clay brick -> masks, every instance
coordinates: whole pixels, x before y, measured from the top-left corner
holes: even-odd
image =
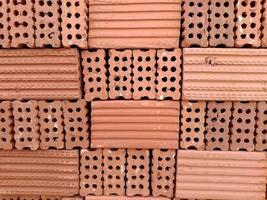
[[[40,196],[38,195],[19,195],[19,200],[40,200]]]
[[[81,52],[83,70],[85,95],[84,97],[87,101],[91,101],[97,99],[105,100],[108,98],[107,85],[107,76],[106,78],[107,73],[105,55],[105,50],[103,49],[99,49],[94,51],[90,50],[85,50]]]
[[[127,152],[127,165],[126,186],[126,195],[129,196],[149,196],[150,194],[150,185],[149,178],[150,180],[149,173],[150,169],[149,168],[149,164],[150,160],[149,159],[150,155],[149,150],[133,149],[128,149]]]
[[[156,50],[152,49],[144,51],[142,50],[133,50],[133,99],[137,99],[136,100],[144,98],[151,99],[155,99],[156,97],[156,89],[155,84],[156,76],[155,78],[156,68],[156,60],[155,58],[156,54]]]
[[[254,136],[255,128],[256,106],[256,102],[234,102],[233,105],[234,110],[233,110],[232,114],[233,118],[231,121],[231,135],[230,150],[235,151],[243,150],[250,151],[254,151]]]
[[[0,178],[1,185],[0,186],[0,195],[8,195],[21,194],[18,196],[29,196],[33,197],[38,196],[41,194],[47,196],[71,196],[79,193],[79,158],[78,151],[74,150],[70,151],[64,150],[54,150],[44,151],[40,150],[36,151],[22,151],[14,150],[12,151],[0,151],[0,155],[1,159],[0,162],[2,174]]]
[[[39,0],[34,3],[35,19],[36,19],[35,24],[36,28],[35,33],[36,37],[35,42],[35,46],[38,47],[59,47],[61,46],[60,25],[60,4],[59,6],[60,1],[58,0]]]
[[[236,22],[236,33],[235,31],[236,38],[235,43],[235,47],[260,47],[261,43],[260,37],[261,33],[260,29],[261,25],[261,12],[262,6],[260,1],[252,0],[237,0],[236,9],[237,10],[236,17],[237,21]]]
[[[40,140],[40,147],[42,150],[46,150],[50,148],[61,149],[65,148],[64,147],[64,134],[63,129],[62,102],[60,101],[39,101],[38,103],[39,111],[39,115],[40,133],[41,131]]]
[[[8,5],[8,1],[6,0],[2,0],[0,3],[0,22],[0,47],[7,48],[11,47],[10,46],[9,28],[9,18]]]
[[[104,165],[103,168],[104,188],[104,195],[115,195],[124,196],[125,194],[125,179],[126,173],[125,175],[126,163],[126,150],[124,149],[103,149],[103,161]]]
[[[10,150],[14,148],[14,136],[13,123],[13,119],[11,102],[9,101],[4,101],[0,102],[0,150]]]
[[[132,52],[131,50],[127,50],[121,51],[111,49],[109,51],[109,98],[112,99],[122,98],[125,99],[132,99],[132,83],[131,85],[132,79],[131,73],[132,71],[131,66],[132,62],[131,58],[132,56]]]
[[[267,1],[262,1],[262,10],[261,15],[262,13],[261,22],[261,47],[267,47]]]
[[[88,47],[87,35],[88,29],[88,9],[87,0],[66,0],[68,1],[63,0],[62,3],[61,8],[62,6],[62,12],[61,16],[62,20],[61,24],[62,28],[62,42],[64,47],[68,47],[77,46],[80,48],[85,49]]]
[[[60,200],[63,199],[59,196],[53,196],[41,195],[40,199],[43,200]]]
[[[181,70],[181,51],[180,49],[168,50],[165,49],[161,50],[157,50],[157,58],[158,56],[157,65],[157,86],[156,84],[157,91],[156,98],[159,100],[169,99],[170,98],[174,100],[179,100],[180,98],[180,88],[181,74],[180,76]]]
[[[171,198],[173,197],[175,185],[174,186],[175,178],[175,163],[176,150],[164,149],[153,149],[152,152],[152,162],[151,177],[152,193],[153,197],[155,197],[162,196]]]
[[[66,149],[71,149],[79,147],[80,148],[88,148],[89,146],[89,129],[88,112],[87,105],[85,100],[81,99],[82,100],[70,101],[63,101],[63,105],[64,127],[66,133],[65,138],[66,144],[65,142]]]
[[[62,197],[62,200],[83,200],[83,197],[78,196],[75,196],[71,197]]]
[[[182,101],[182,109],[181,113],[182,117],[181,130],[180,147],[183,149],[191,149],[204,150],[205,145],[204,144],[205,120],[205,116],[206,102],[202,101],[196,102],[198,101]]]
[[[19,200],[19,196],[17,195],[0,195],[0,200]]]
[[[207,109],[206,128],[205,141],[206,145],[205,149],[211,151],[217,150],[221,150],[225,151],[229,150],[229,140],[230,138],[229,129],[231,114],[232,102],[207,102]]]
[[[135,196],[137,197],[132,197],[122,196],[124,197],[116,196],[88,196],[84,199],[87,200],[170,200],[169,198],[165,198],[161,197],[157,198],[151,197],[141,197]]]
[[[256,129],[255,146],[255,150],[258,151],[267,151],[267,102],[258,102],[257,105]]]
[[[37,101],[31,100],[29,101],[14,101],[12,102],[14,121],[14,128],[15,136],[14,134],[15,143],[15,147],[20,150],[27,148],[31,149],[32,150],[37,150],[39,147],[39,138],[40,136],[38,120],[38,106]]]
[[[208,1],[198,0],[184,0],[183,2],[183,6],[182,27],[182,39],[181,43],[182,47],[189,47],[193,46],[204,47],[208,47],[208,24],[209,26],[208,17],[208,12],[209,8]]]
[[[9,14],[10,20],[9,22],[10,26],[10,31],[9,31],[11,38],[11,47],[25,47],[23,46],[29,47],[33,47],[35,46],[34,42],[34,18],[33,5],[33,1],[27,0],[29,1],[23,0],[10,0],[8,4],[8,6],[10,10]]]
[[[220,46],[229,47],[234,47],[234,39],[235,17],[235,12],[234,14],[235,8],[234,1],[230,0],[210,0],[210,9],[209,20],[210,18],[209,25],[210,28],[209,33],[209,46],[212,47]]]
[[[103,186],[102,173],[103,169],[102,165],[103,163],[102,156],[102,149],[82,149],[80,155],[80,194],[81,196],[94,195],[103,195]]]

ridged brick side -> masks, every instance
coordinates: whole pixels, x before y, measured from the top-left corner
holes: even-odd
[[[85,198],[78,196],[74,196],[70,197],[62,197],[62,200],[82,200]]]
[[[258,102],[257,105],[256,129],[255,146],[255,150],[258,151],[267,151],[267,102]]]
[[[6,0],[2,0],[0,3],[0,22],[0,47],[7,48],[11,47],[10,46],[9,23],[9,18],[8,5],[8,1]]]

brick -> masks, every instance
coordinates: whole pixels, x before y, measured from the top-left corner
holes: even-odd
[[[151,197],[141,197],[135,196],[137,197],[132,197],[122,196],[124,197],[118,196],[88,196],[84,199],[87,200],[170,200],[169,198],[165,198],[161,197],[157,198]]]
[[[182,47],[190,47],[194,46],[203,47],[208,47],[208,24],[209,26],[208,17],[208,12],[209,8],[208,1],[198,0],[185,0],[187,1],[183,1],[183,5],[182,26],[182,39],[181,43]]]
[[[175,185],[174,186],[175,180],[175,168],[176,150],[164,149],[153,149],[152,152],[152,160],[151,179],[151,183],[152,193],[153,197],[157,197],[162,196],[171,198],[173,197]]]
[[[102,166],[103,162],[102,155],[103,157],[102,149],[82,149],[80,155],[80,194],[81,196],[94,195],[103,195],[103,185],[102,174],[103,168]]]
[[[111,49],[109,52],[109,98],[112,99],[117,99],[121,98],[126,99],[132,99],[132,74],[131,76],[132,71],[131,66],[132,62],[131,58],[132,56],[132,52],[131,50],[127,50],[121,51]]]
[[[261,43],[260,37],[261,33],[260,29],[261,25],[261,12],[262,6],[260,1],[250,0],[245,1],[243,0],[238,0],[236,4],[236,20],[237,18],[236,25],[236,33],[235,31],[236,38],[235,43],[235,47],[260,47]]]
[[[63,101],[63,105],[64,127],[66,133],[65,138],[66,144],[65,142],[66,149],[72,149],[77,147],[82,148],[88,148],[89,146],[89,126],[87,105],[85,100],[81,99],[80,100],[72,101]]]
[[[207,108],[206,129],[206,133],[205,135],[206,145],[205,149],[210,151],[219,150],[225,151],[229,150],[229,141],[230,137],[229,133],[229,129],[231,114],[232,102],[207,102]]]
[[[9,22],[10,26],[10,31],[9,31],[11,38],[11,47],[17,48],[26,46],[27,47],[31,47],[31,48],[35,46],[34,35],[34,20],[33,3],[32,1],[20,0],[10,0],[8,4],[8,6],[10,10],[9,14],[10,20]]]
[[[14,147],[14,136],[13,123],[13,119],[11,102],[9,101],[4,101],[0,102],[0,150],[12,150]]]
[[[78,194],[79,186],[79,158],[78,151],[74,150],[70,151],[65,150],[57,151],[59,150],[41,151],[42,150],[34,151],[19,151],[15,150],[13,151],[0,151],[1,160],[0,160],[2,175],[0,179],[1,184],[0,189],[0,195],[9,195],[20,194],[20,196],[37,196],[41,194],[48,196],[70,196]]]
[[[84,97],[86,101],[90,101],[98,99],[102,100],[106,100],[108,98],[108,94],[107,89],[108,89],[107,82],[107,73],[105,55],[105,50],[103,49],[99,49],[94,51],[90,50],[85,50],[81,52],[83,70],[85,95]]]
[[[205,116],[206,102],[202,101],[196,102],[198,101],[182,101],[182,109],[181,113],[182,117],[181,122],[181,130],[180,147],[183,149],[191,149],[204,150],[205,147],[204,143],[205,121]]]
[[[9,29],[9,18],[8,5],[8,1],[6,0],[2,0],[0,3],[0,21],[1,19],[0,26],[0,47],[7,48],[11,47],[10,46],[10,40]]]
[[[40,196],[38,195],[19,195],[19,200],[40,200]]]
[[[146,51],[140,50],[133,50],[133,99],[137,99],[136,100],[145,98],[148,99],[155,99],[156,97],[156,88],[155,84],[156,76],[155,78],[156,68],[156,62],[155,58],[156,54],[156,50],[152,49]]]
[[[267,2],[265,1],[263,1],[262,4],[262,10],[261,15],[262,13],[261,22],[261,47],[267,47]]]
[[[71,197],[62,197],[62,200],[83,200],[83,197],[78,196],[75,196]]]
[[[19,200],[19,196],[17,195],[0,195],[0,200]]]
[[[256,129],[255,146],[255,150],[258,151],[266,151],[267,149],[267,102],[258,102],[257,105]]]
[[[209,34],[209,46],[212,47],[220,46],[229,47],[234,47],[234,39],[235,17],[235,8],[234,1],[228,0],[211,0],[210,3],[210,9],[209,20],[210,18],[209,27],[210,27]]]
[[[62,12],[61,16],[62,20],[61,24],[62,30],[62,42],[64,47],[69,47],[76,46],[80,48],[85,49],[88,47],[87,35],[88,29],[88,9],[87,0],[70,0],[66,1],[62,1]]]
[[[39,112],[39,116],[40,132],[41,132],[40,139],[40,148],[43,150],[47,150],[50,148],[59,149],[63,149],[64,147],[64,138],[63,121],[62,102],[60,101],[38,101]]]
[[[254,151],[254,136],[255,128],[256,106],[256,102],[234,102],[233,105],[234,110],[233,110],[232,114],[233,118],[231,121],[231,137],[230,150],[235,151],[245,150],[248,151]]]
[[[157,58],[158,56],[157,65],[157,80],[156,91],[157,89],[156,98],[158,100],[162,100],[166,99],[179,100],[180,98],[180,88],[181,74],[180,76],[181,70],[181,51],[180,49],[176,49],[172,50],[163,49],[161,50],[157,50]]]
[[[60,200],[63,199],[59,196],[53,196],[41,195],[40,199],[43,200]]]
[[[104,195],[114,195],[125,196],[125,181],[126,171],[125,173],[126,167],[126,150],[124,149],[103,149],[103,161],[104,165],[103,168],[104,188]]]
[[[150,187],[149,178],[150,180],[149,173],[150,170],[149,165],[149,159],[150,155],[149,150],[133,149],[128,149],[127,152],[127,165],[126,186],[126,195],[129,196],[149,196],[150,194]]]
[[[57,47],[57,48],[61,46],[60,24],[60,8],[59,1],[53,0],[55,1],[49,0],[39,0],[34,3],[34,9],[36,18],[35,25],[36,26],[35,35],[36,35],[35,44],[36,47]]]
[[[39,147],[39,138],[40,136],[38,120],[38,106],[37,101],[31,100],[29,101],[14,101],[12,102],[14,121],[14,128],[15,136],[14,134],[15,143],[15,147],[20,150],[28,148],[32,150],[37,150]]]

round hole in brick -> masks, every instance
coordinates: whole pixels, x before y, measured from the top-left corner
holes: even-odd
[[[138,59],[139,62],[143,62],[141,61],[143,60],[141,56],[139,56]]]

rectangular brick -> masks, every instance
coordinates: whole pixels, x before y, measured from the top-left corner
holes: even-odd
[[[137,197],[132,197],[122,196],[124,197],[118,196],[88,196],[84,199],[87,200],[170,200],[169,198],[165,198],[161,197],[157,198],[151,197],[141,197],[135,196]]]
[[[14,136],[13,123],[13,119],[11,102],[9,101],[4,101],[0,102],[0,150],[12,150],[14,147]]]
[[[257,105],[257,110],[256,125],[256,129],[255,146],[255,150],[258,151],[267,151],[267,102],[258,102]]]
[[[261,15],[262,13],[261,20],[261,47],[267,47],[267,2],[265,1],[263,1],[262,4],[262,11]]]
[[[6,0],[2,0],[0,4],[0,18],[1,22],[0,23],[0,47],[6,48],[10,48],[10,37],[8,28],[9,26],[9,20],[8,5],[8,1]]]

